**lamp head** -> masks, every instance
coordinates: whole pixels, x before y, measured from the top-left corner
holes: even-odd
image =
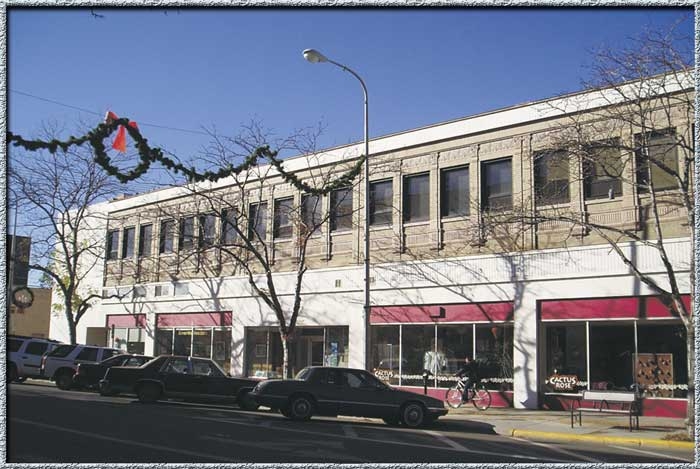
[[[303,53],[304,58],[311,63],[327,62],[328,60],[323,54],[314,49],[305,49]]]

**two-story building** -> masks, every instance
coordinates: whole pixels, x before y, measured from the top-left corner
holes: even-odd
[[[243,268],[222,248],[236,238],[227,223],[247,223],[269,249],[279,301],[290,305],[294,298],[299,226],[289,214],[292,207],[314,207],[323,222],[309,243],[301,292],[302,308],[290,347],[290,372],[309,365],[365,367],[366,343],[369,339],[369,367],[390,384],[422,391],[424,369],[430,369],[429,392],[441,397],[465,356],[476,358],[483,378],[495,392],[494,405],[511,405],[517,408],[557,407],[557,395],[587,388],[627,389],[637,382],[647,387],[645,410],[660,415],[684,415],[688,380],[684,327],[619,256],[624,253],[644,274],[665,286],[668,278],[656,248],[620,235],[610,235],[620,253],[591,225],[609,226],[648,239],[657,238],[650,205],[652,194],[657,200],[666,251],[685,293],[689,292],[690,241],[685,208],[677,203],[678,185],[656,169],[646,170],[643,156],[655,152],[669,167],[683,170],[691,150],[677,141],[692,142],[694,111],[682,103],[692,103],[693,84],[687,79],[667,84],[659,95],[674,97],[649,109],[654,132],[629,120],[621,126],[608,111],[631,105],[609,89],[589,91],[517,106],[370,140],[370,220],[363,219],[364,184],[360,181],[313,200],[292,187],[267,166],[248,173],[246,181],[258,183],[253,191],[225,179],[197,191],[181,186],[97,204],[91,210],[103,214],[90,234],[105,237],[105,262],[92,273],[88,288],[103,292],[103,298],[79,323],[79,342],[124,343],[129,350],[149,354],[175,353],[213,358],[234,375],[273,377],[281,374],[282,352],[276,317],[252,290]],[[356,161],[363,148],[359,143],[287,159],[284,168],[302,178],[340,172]],[[366,222],[370,222],[371,307],[368,331],[363,310],[363,235]],[[59,318],[52,318],[51,337],[66,340],[67,328]],[[649,178],[654,178],[654,191],[648,189]]]

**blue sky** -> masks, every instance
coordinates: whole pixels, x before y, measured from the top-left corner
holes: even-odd
[[[586,78],[591,49],[603,45],[618,46],[646,27],[666,27],[684,16],[683,29],[692,35],[692,9],[464,9],[250,9],[150,10],[142,9],[98,10],[104,18],[94,18],[87,9],[8,9],[9,130],[28,136],[36,135],[44,121],[56,121],[72,131],[79,120],[97,123],[108,109],[137,121],[150,143],[171,151],[183,159],[191,159],[210,140],[206,135],[158,128],[146,124],[201,131],[203,127],[215,127],[221,134],[234,135],[254,117],[281,137],[291,134],[294,129],[323,123],[327,127],[318,142],[322,149],[362,139],[362,92],[354,77],[328,64],[310,64],[302,58],[302,49],[314,48],[354,69],[365,79],[370,95],[370,136],[375,137],[578,90],[582,78]],[[22,92],[95,112],[91,114],[32,98],[18,92]]]

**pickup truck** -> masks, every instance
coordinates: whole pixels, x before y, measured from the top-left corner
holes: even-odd
[[[175,398],[195,401],[236,402],[243,410],[255,410],[259,405],[247,395],[259,381],[251,379],[230,377],[211,359],[171,355],[162,355],[139,367],[129,367],[117,366],[109,368],[100,382],[100,393],[104,395],[119,393],[135,393],[142,403],[151,403],[162,399]]]

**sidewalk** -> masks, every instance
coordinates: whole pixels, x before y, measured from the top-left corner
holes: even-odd
[[[441,418],[447,421],[459,421],[466,425],[474,425],[482,428],[486,425],[492,426],[497,434],[540,441],[575,441],[608,444],[616,444],[640,446],[650,446],[694,450],[694,442],[683,441],[663,440],[665,436],[685,431],[683,419],[658,417],[639,417],[639,430],[629,431],[628,416],[620,416],[583,414],[581,427],[576,420],[572,429],[570,411],[533,410],[506,408],[491,408],[485,411],[479,411],[469,404],[457,409],[450,409],[448,415]]]

